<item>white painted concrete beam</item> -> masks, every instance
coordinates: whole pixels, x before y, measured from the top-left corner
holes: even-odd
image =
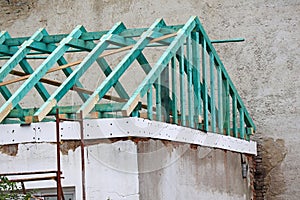
[[[160,139],[190,144],[194,144],[208,147],[217,148],[243,153],[252,154],[256,155],[257,151],[256,146],[256,142],[252,141],[247,141],[236,138],[208,132],[206,133],[202,131],[166,123],[137,118],[107,118],[105,119],[92,119],[84,120],[84,135],[85,139],[103,139],[123,137],[134,137]],[[29,126],[21,126],[17,124],[6,124],[0,125],[1,132],[0,139],[0,145],[39,142],[56,142],[56,126],[55,122],[41,123],[33,123]],[[78,122],[60,122],[60,132],[62,140],[80,140],[80,128]]]

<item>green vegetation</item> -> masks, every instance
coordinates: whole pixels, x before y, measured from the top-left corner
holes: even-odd
[[[31,194],[30,193],[26,194],[20,194],[20,188],[17,183],[9,181],[7,177],[1,176],[0,179],[0,200],[25,200],[29,200],[31,196]]]

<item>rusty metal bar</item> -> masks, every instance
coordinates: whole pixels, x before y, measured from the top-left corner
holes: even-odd
[[[0,176],[14,176],[25,175],[29,175],[44,174],[57,173],[57,171],[53,171],[55,170],[51,171],[46,171],[30,172],[24,172],[10,173],[6,173],[0,174]]]
[[[84,135],[83,130],[84,132],[83,123],[83,114],[81,110],[80,112],[80,121],[79,119],[80,127],[80,137],[81,141],[80,139],[81,153],[81,162],[82,178],[82,200],[86,200],[86,196],[85,179],[85,161],[84,156],[85,158],[84,153]]]
[[[56,175],[54,176],[44,176],[42,177],[28,178],[12,179],[9,179],[10,182],[21,182],[19,183],[26,182],[38,181],[49,180],[55,180],[57,179]]]
[[[56,131],[57,147],[57,200],[61,200],[62,193],[61,184],[61,171],[60,154],[60,129],[59,125],[60,121],[59,116],[59,109],[56,109]]]

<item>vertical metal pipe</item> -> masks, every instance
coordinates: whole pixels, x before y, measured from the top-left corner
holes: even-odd
[[[82,180],[82,200],[86,200],[86,196],[85,179],[85,164],[84,147],[84,135],[83,118],[83,114],[81,110],[80,112],[80,120],[79,118],[80,126],[80,135],[81,143],[80,141],[81,151],[81,164]]]
[[[61,184],[61,171],[60,154],[60,132],[59,121],[60,123],[59,114],[59,110],[57,107],[56,112],[56,136],[57,142],[56,140],[57,148],[57,200],[61,200],[62,193]]]

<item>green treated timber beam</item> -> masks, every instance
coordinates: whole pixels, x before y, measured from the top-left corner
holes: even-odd
[[[66,77],[70,76],[70,74],[74,71],[70,68],[66,68],[62,70],[63,72],[66,76]],[[62,56],[57,62],[60,66],[62,65],[66,65],[68,64],[64,57]],[[85,101],[89,96],[86,94],[79,91],[77,91],[78,94],[83,101]],[[83,88],[83,86],[78,79],[75,84],[75,86],[79,88]]]
[[[230,39],[218,40],[211,40],[211,43],[223,43],[238,42],[242,42],[246,40],[243,38],[232,38],[234,39]]]
[[[149,88],[149,86],[153,84],[161,73],[165,67],[170,61],[172,57],[176,54],[177,51],[184,42],[188,34],[194,29],[195,25],[195,18],[193,17],[189,19],[189,20],[184,26],[183,28],[178,31],[177,35],[160,58],[156,64],[154,65],[152,69],[145,78],[135,91],[129,100],[126,104],[122,109],[124,115],[129,116],[129,115],[140,100],[145,94]]]
[[[104,30],[106,31],[92,32],[87,32],[82,34],[80,38],[82,40],[90,41],[93,40],[100,40],[103,35],[107,34],[109,30]],[[139,37],[149,28],[131,28],[133,29],[128,29],[121,33],[120,32],[120,36],[127,37]],[[54,35],[50,35],[43,37],[42,41],[40,42],[47,43],[58,43],[62,40],[68,36],[68,34],[58,34]],[[6,40],[4,44],[8,46],[19,46],[29,39],[31,37],[19,37],[17,38],[11,38],[7,40]],[[181,27],[182,29],[183,25],[174,25],[172,26],[167,26],[161,29],[160,33],[167,34],[177,32]]]
[[[122,106],[124,106],[125,103],[109,103],[105,104],[96,104],[95,107],[94,111],[97,112],[116,112],[121,110]],[[20,118],[28,116],[33,116],[34,114],[38,109],[36,108],[27,108],[25,109],[15,109],[11,110],[7,117],[8,118]],[[72,114],[76,112],[80,107],[80,105],[77,105],[73,106],[57,106],[53,107],[49,113],[48,112],[48,116],[52,116],[56,114],[56,110],[58,107],[60,115],[61,114]]]
[[[122,60],[114,69],[113,71],[102,83],[95,91],[91,96],[82,106],[79,110],[78,112],[82,111],[83,115],[84,116],[88,114],[89,112],[94,106],[107,92],[118,80],[120,77],[126,70],[137,57],[150,41],[152,39],[148,38],[151,37],[152,33],[161,27],[165,25],[164,21],[161,19],[157,20],[156,20],[154,24],[152,24],[150,28],[146,31],[133,47]],[[137,104],[132,108],[133,110],[137,105]]]
[[[96,59],[96,61],[104,73],[106,77],[110,75],[109,74],[113,71],[112,70],[104,58],[100,58],[100,57]],[[115,89],[119,96],[124,99],[129,99],[129,96],[124,88],[118,80],[114,86]]]
[[[47,72],[62,56],[66,51],[69,47],[65,44],[72,38],[78,38],[81,34],[81,33],[85,31],[83,27],[79,26],[73,30],[70,34],[68,34],[70,35],[60,42],[60,44],[48,57],[31,75],[18,89],[10,98],[9,100],[5,102],[5,104],[0,107],[0,122],[9,114],[10,110],[12,110],[23,98],[31,89]],[[13,67],[7,67],[10,68],[10,70],[9,71],[6,69],[2,71],[5,68],[1,68],[1,70],[2,74],[0,74],[0,76],[4,74],[8,72],[8,74]],[[12,58],[12,59],[17,57],[14,56],[20,56],[17,52]],[[19,50],[23,50],[24,45]],[[55,102],[51,102],[55,104],[57,103]],[[28,40],[31,41],[33,40]]]
[[[202,86],[203,92],[203,110],[204,130],[207,131],[208,131],[209,126],[208,113],[208,92],[207,81],[207,77],[206,56],[207,58],[206,53],[207,53],[206,50],[207,43],[203,36],[201,43],[202,43],[202,80],[203,88]]]
[[[200,83],[201,85],[200,78],[200,62],[199,43],[199,33],[197,32],[192,32],[191,37],[192,35],[192,54],[193,72],[192,70],[193,76],[194,94],[194,98],[195,116],[197,117],[201,116],[201,111],[202,113],[201,106],[202,101],[201,98],[201,90]]]
[[[70,46],[71,47],[85,51],[90,51],[97,45],[94,42],[90,41],[86,41],[81,39],[75,38],[74,38],[72,39],[68,42],[69,47]]]
[[[156,38],[160,38],[164,36],[166,36],[166,35],[161,33],[157,31],[154,31],[151,37],[151,38],[153,41],[154,42],[160,43],[166,45],[168,45],[172,42],[173,38],[168,38],[161,40],[155,41]],[[174,33],[174,37],[176,34],[177,33]]]
[[[113,26],[113,27],[109,32],[108,34],[103,36],[98,44],[93,49],[75,69],[72,73],[57,89],[51,96],[39,109],[34,115],[34,120],[37,121],[41,121],[50,111],[55,105],[69,90],[75,83],[85,72],[96,60],[107,47],[109,45],[106,40],[114,33],[118,33],[123,31],[126,27],[122,23],[118,23]]]
[[[187,62],[184,61],[184,46],[182,43],[178,51],[178,54],[175,55],[178,56],[179,64],[179,70],[180,94],[180,103],[181,117],[180,115],[181,121],[181,125],[184,126],[186,125],[186,119],[185,98],[185,90],[186,90],[184,81],[185,67],[187,70],[187,66],[185,66]]]
[[[177,95],[177,86],[178,88],[177,81],[177,71],[176,60],[175,56],[174,56],[171,61],[171,67],[172,85],[172,100],[171,107],[172,111],[173,121],[174,124],[178,124],[178,120],[177,105],[177,100],[178,102]]]
[[[194,108],[192,100],[192,96],[194,96],[193,83],[192,85],[193,77],[193,67],[191,63],[192,62],[187,62],[187,89],[188,107],[188,117],[189,127],[195,128],[193,127],[195,126],[194,119]],[[186,41],[186,54],[188,61],[192,61],[192,57],[191,40],[191,34],[192,33],[188,34]]]

